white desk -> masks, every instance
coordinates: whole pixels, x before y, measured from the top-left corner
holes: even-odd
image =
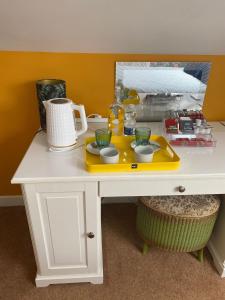
[[[180,169],[173,171],[118,173],[89,173],[85,170],[84,161],[84,149],[80,147],[70,152],[58,153],[49,152],[46,143],[46,136],[43,132],[36,135],[11,182],[21,184],[23,192],[26,210],[37,266],[36,286],[46,286],[52,283],[85,282],[102,283],[103,279],[101,231],[101,197],[155,195],[178,195],[180,186],[186,187],[183,194],[225,194],[225,127],[218,123],[212,123],[214,136],[217,141],[217,146],[213,148],[176,147],[175,149],[181,159],[181,165]],[[225,275],[224,267],[225,259],[225,240],[223,215],[225,212],[222,207],[221,215],[210,243],[209,248],[221,277]],[[162,134],[162,123],[151,123],[152,134]],[[96,126],[91,124],[92,129],[87,135],[92,134]]]

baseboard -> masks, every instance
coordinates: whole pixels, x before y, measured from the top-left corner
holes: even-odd
[[[136,203],[138,198],[139,197],[104,197],[102,200],[102,204],[106,204],[121,203]]]
[[[36,274],[36,280],[35,278],[36,287],[46,287],[50,285],[51,284],[57,284],[70,283],[74,283],[89,282],[93,284],[103,284],[103,271],[102,269],[98,272],[100,273],[88,274],[80,274],[76,275],[70,274],[72,275],[54,275],[44,276]]]
[[[17,206],[23,206],[24,204],[22,196],[18,195],[16,197],[16,195],[14,196],[0,196],[0,207]]]
[[[207,249],[208,248],[210,253],[211,253],[214,263],[215,266],[221,277],[224,278],[225,276],[225,264],[223,260],[222,260],[215,247],[214,247],[212,242],[210,240],[207,245]]]

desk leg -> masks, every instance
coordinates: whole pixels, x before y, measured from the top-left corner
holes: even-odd
[[[225,277],[225,197],[223,194],[223,201],[221,202],[221,206],[218,218],[216,222],[216,224],[214,228],[213,233],[209,242],[207,246],[213,258],[214,263],[216,268],[221,276],[221,277]]]
[[[97,258],[98,272],[98,276],[94,278],[91,278],[93,279],[89,281],[93,284],[103,284],[103,266],[102,247],[102,236],[101,217],[101,198],[93,193],[92,194],[91,190],[90,188],[90,193],[87,193],[90,198],[91,201],[96,202],[97,202],[96,212],[97,220],[98,220],[97,224],[97,233],[98,231],[97,237],[98,241],[97,239]],[[86,185],[87,187],[92,184],[90,183]]]

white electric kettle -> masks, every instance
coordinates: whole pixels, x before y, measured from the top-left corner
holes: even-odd
[[[72,148],[76,143],[79,136],[87,131],[88,126],[87,125],[87,121],[84,106],[82,105],[75,105],[70,99],[64,98],[55,98],[43,102],[46,110],[47,137],[48,144],[50,145],[50,150],[60,151],[64,151]],[[79,111],[82,126],[82,130],[76,130],[76,126],[75,117],[73,110]]]

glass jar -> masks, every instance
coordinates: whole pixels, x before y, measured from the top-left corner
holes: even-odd
[[[108,114],[108,129],[110,129],[111,130],[113,135],[123,135],[124,117],[124,111],[122,106],[118,103],[114,103],[110,106]]]

